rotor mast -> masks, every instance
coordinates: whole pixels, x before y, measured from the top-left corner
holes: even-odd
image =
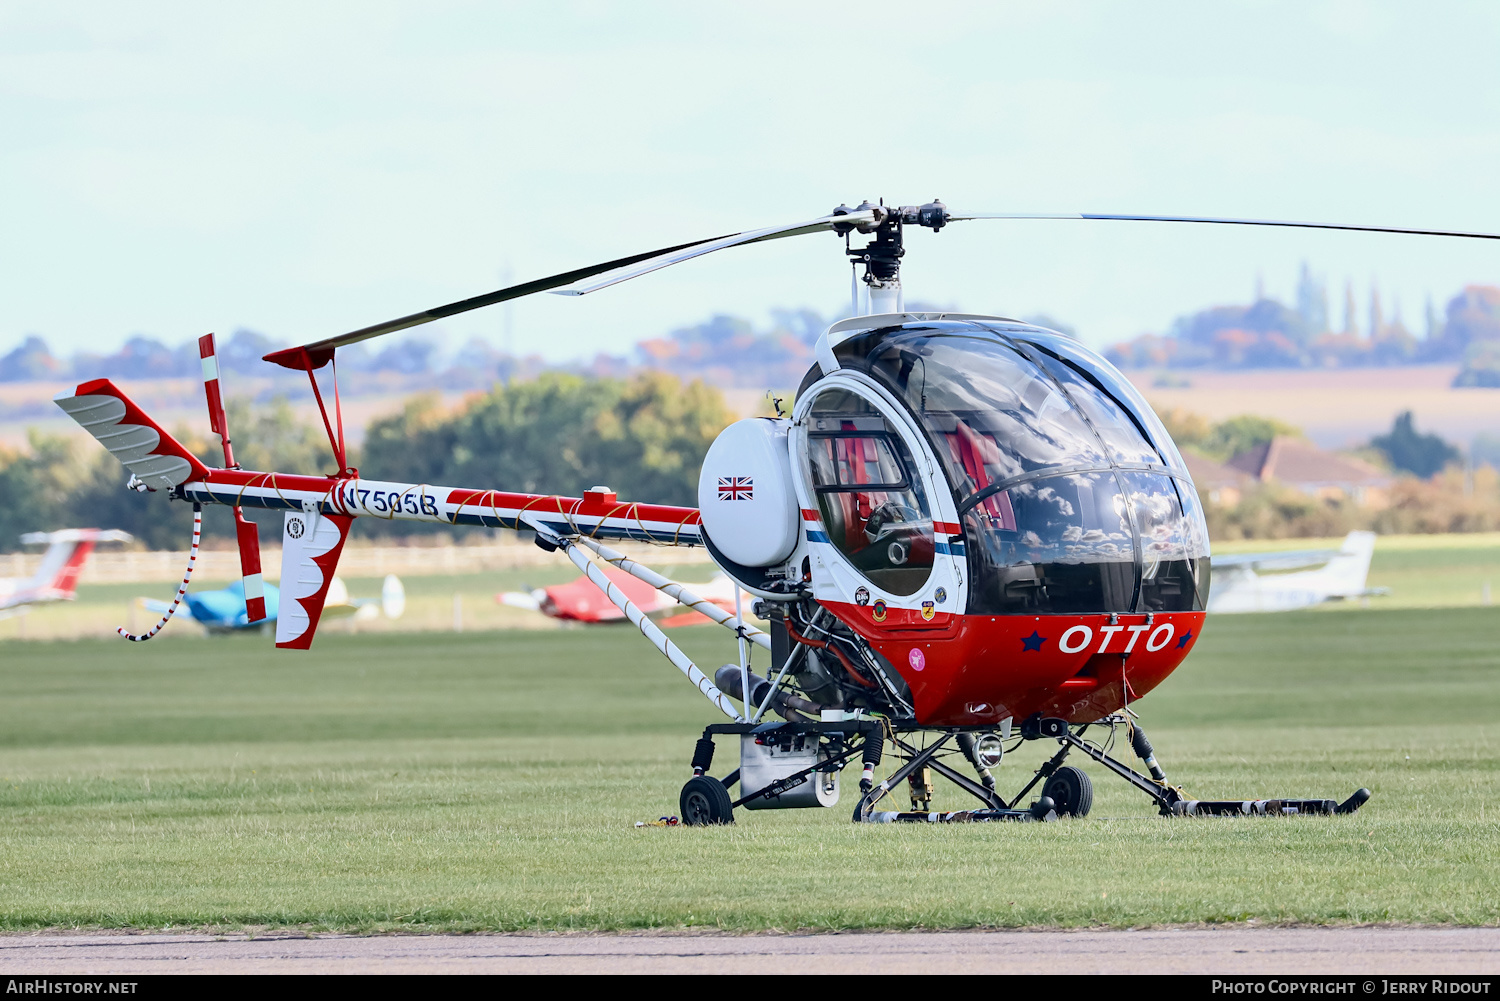
[[[919,206],[888,207],[866,201],[853,209],[842,204],[830,214],[834,217],[859,214],[869,217],[867,222],[842,224],[835,221],[833,230],[846,238],[846,254],[854,267],[864,263],[865,271],[862,279],[868,290],[869,310],[862,314],[859,306],[857,288],[853,308],[855,315],[904,312],[904,296],[900,279],[900,260],[904,256],[903,225],[918,225],[938,231],[949,221],[950,214],[941,201],[935,200]],[[862,247],[851,247],[848,236],[855,231],[874,237]]]

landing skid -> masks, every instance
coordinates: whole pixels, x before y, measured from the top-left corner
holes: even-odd
[[[995,792],[992,776],[974,755],[971,731],[961,729],[935,730],[936,740],[920,749],[901,738],[922,728],[875,719],[817,722],[709,725],[696,745],[693,763],[694,777],[683,790],[681,805],[687,824],[732,823],[734,810],[760,800],[775,800],[820,774],[842,771],[857,754],[862,760],[861,796],[851,818],[858,823],[963,823],[1005,821],[1054,821],[1061,815],[1087,815],[1092,797],[1090,781],[1082,771],[1063,764],[1071,752],[1078,750],[1150,797],[1162,816],[1222,816],[1342,815],[1356,812],[1372,795],[1363,787],[1341,802],[1329,799],[1192,800],[1168,781],[1143,730],[1127,717],[1114,716],[1076,727],[1061,719],[1033,716],[1022,723],[1020,735],[1023,740],[1056,739],[1060,747],[1009,802]],[[727,793],[741,778],[738,770],[719,780],[709,779],[716,735],[748,735],[777,740],[800,737],[824,741],[825,754],[817,764],[792,772],[760,789],[744,790],[737,800]],[[963,811],[918,810],[918,787],[925,788],[929,769],[979,800],[981,808]],[[1092,726],[1125,727],[1132,748],[1150,774],[1141,774],[1082,736]],[[913,783],[913,810],[883,812],[874,808],[905,780]],[[956,739],[981,778],[978,782],[938,758]],[[901,764],[877,785],[872,770],[879,765],[888,739],[903,756]],[[1041,782],[1045,794],[1023,808],[1021,802]],[[1055,790],[1062,802],[1045,793]]]
[[[1342,802],[1325,799],[1274,799],[1231,801],[1205,801],[1188,799],[1179,787],[1170,785],[1154,754],[1154,749],[1144,731],[1128,719],[1113,716],[1097,722],[1104,725],[1125,725],[1128,729],[1131,747],[1147,766],[1150,776],[1143,775],[1109,755],[1101,748],[1084,740],[1082,735],[1092,723],[1083,725],[1074,730],[1064,719],[1033,717],[1022,724],[1022,736],[1027,739],[1056,738],[1061,746],[1059,752],[1041,766],[1017,799],[1059,768],[1071,750],[1077,749],[1142,791],[1152,799],[1163,816],[1253,816],[1310,814],[1339,815],[1353,813],[1372,796],[1368,789],[1360,788]]]

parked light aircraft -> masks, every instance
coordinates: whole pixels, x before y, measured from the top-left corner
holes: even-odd
[[[730,722],[710,725],[697,743],[679,805],[688,824],[731,823],[735,810],[833,806],[845,765],[862,762],[856,822],[1040,820],[1088,814],[1093,795],[1088,773],[1063,762],[1070,751],[1084,754],[1141,791],[1166,815],[1350,813],[1368,798],[1195,800],[1170,783],[1130,708],[1168,678],[1199,640],[1210,592],[1206,524],[1187,467],[1158,418],[1125,377],[1095,352],[1053,331],[993,314],[907,311],[900,276],[905,234],[968,220],[1082,220],[1308,228],[1500,240],[1499,234],[1177,216],[953,212],[938,201],[901,207],[866,202],[805,221],[691,241],[523,283],[266,355],[267,362],[307,373],[339,471],[323,477],[241,469],[234,461],[224,418],[213,335],[199,338],[211,429],[222,436],[225,468],[209,468],[105,378],[57,395],[55,402],[117,456],[131,473],[130,487],[195,505],[195,553],[203,503],[234,507],[250,618],[263,618],[258,537],[241,506],[284,511],[278,648],[310,647],[350,525],[356,517],[528,530],[543,549],[563,552]],[[336,353],[343,346],[533,293],[585,295],[712,252],[784,238],[833,233],[844,242],[840,258],[851,263],[851,316],[824,330],[790,413],[732,423],[712,444],[699,472],[697,508],[623,500],[606,487],[574,497],[368,479],[349,464],[337,398]],[[733,631],[740,657],[708,677],[610,578],[599,561],[617,567]],[[618,539],[703,548],[720,569],[756,598],[765,631],[609,547]],[[993,773],[1009,740],[1056,739],[1060,748],[1011,798],[999,795]],[[936,812],[930,808],[934,773],[980,801],[978,810]],[[740,767],[711,778],[716,736],[739,740]],[[885,797],[905,783],[911,811],[876,810]],[[1147,774],[1115,758],[1110,750],[1122,735]],[[769,654],[764,676],[751,671],[750,646]],[[888,744],[901,762],[877,779]]]
[[[1376,539],[1374,532],[1351,531],[1338,550],[1305,550],[1216,556],[1213,560],[1213,592],[1206,609],[1212,614],[1281,611],[1303,608],[1324,603],[1388,594],[1387,588],[1366,588],[1366,582]]]
[[[496,594],[496,600],[506,606],[539,612],[551,618],[594,624],[626,621],[626,616],[586,575],[566,584]],[[650,584],[613,566],[605,565],[602,569],[607,578],[617,586],[622,594],[647,616],[681,607],[678,602]],[[707,584],[692,585],[699,597],[727,612],[734,612],[736,586],[727,575],[719,573]],[[695,610],[658,620],[657,625],[667,628],[710,622]],[[741,605],[748,608],[755,598],[741,589]]]
[[[37,604],[76,600],[76,586],[84,566],[96,545],[101,542],[129,542],[133,537],[125,531],[86,528],[22,534],[20,541],[26,545],[48,545],[36,574],[29,578],[0,578],[0,619],[24,613]]]
[[[202,625],[211,633],[228,633],[245,629],[262,629],[272,625],[277,621],[281,592],[275,584],[262,584],[266,613],[263,619],[251,621],[247,605],[243,581],[237,581],[222,589],[186,593],[182,598],[192,619]],[[384,616],[393,620],[402,616],[405,606],[404,586],[396,575],[386,575],[380,598],[351,598],[344,581],[338,575],[332,579],[324,606],[324,614],[364,621]],[[162,614],[170,612],[171,604],[143,597],[140,602],[148,610]]]

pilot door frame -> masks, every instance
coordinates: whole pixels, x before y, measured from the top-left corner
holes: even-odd
[[[806,390],[794,405],[789,436],[793,485],[798,499],[812,572],[811,590],[819,604],[862,606],[872,623],[911,626],[944,626],[967,607],[967,570],[962,533],[950,485],[924,434],[903,405],[876,381],[859,371],[841,370],[826,375]],[[925,583],[912,595],[898,595],[885,590],[862,572],[830,538],[812,481],[808,417],[814,402],[821,394],[834,388],[853,393],[875,408],[894,428],[913,459],[912,476],[919,476],[930,508],[934,532],[933,567]],[[903,610],[906,614],[891,616],[888,610]]]

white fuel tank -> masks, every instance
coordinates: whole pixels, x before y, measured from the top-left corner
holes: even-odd
[[[721,432],[708,451],[700,475],[698,499],[703,524],[716,547],[729,559],[746,567],[770,567],[788,559],[796,545],[800,523],[798,504],[792,482],[788,440],[789,420],[754,418],[736,422]]]

